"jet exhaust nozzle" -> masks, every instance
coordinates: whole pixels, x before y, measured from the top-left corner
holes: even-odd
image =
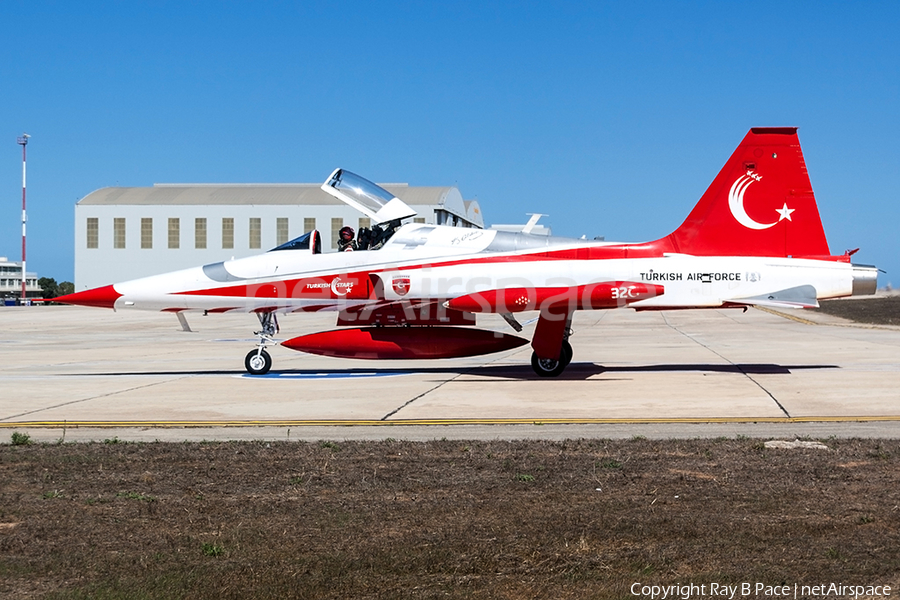
[[[877,287],[877,279],[878,271],[877,267],[870,265],[852,264],[853,271],[852,296],[863,295],[871,295],[875,294]]]

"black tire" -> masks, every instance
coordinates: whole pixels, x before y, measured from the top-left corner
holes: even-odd
[[[566,364],[561,360],[545,359],[541,359],[533,352],[531,361],[533,370],[538,376],[545,377],[557,377],[564,371]]]
[[[269,372],[272,365],[272,360],[269,354],[264,350],[252,350],[246,357],[244,362],[247,372],[252,375],[264,375]]]
[[[562,344],[560,359],[563,364],[563,368],[567,367],[571,363],[573,356],[573,351],[572,347],[568,341],[564,340]]]

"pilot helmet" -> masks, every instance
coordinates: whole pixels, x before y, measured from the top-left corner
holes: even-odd
[[[342,241],[348,242],[354,239],[354,231],[352,227],[346,226],[340,229],[339,236]]]

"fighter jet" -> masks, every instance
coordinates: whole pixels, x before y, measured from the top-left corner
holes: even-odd
[[[875,293],[877,268],[851,263],[852,250],[835,256],[829,250],[795,127],[751,128],[684,222],[672,233],[655,241],[628,244],[408,222],[416,212],[383,188],[347,170],[336,169],[321,188],[371,218],[372,225],[344,244],[346,251],[324,252],[315,230],[262,254],[100,287],[56,298],[59,302],[121,310],[184,311],[253,313],[259,318],[258,345],[245,356],[245,369],[252,375],[266,375],[273,363],[268,347],[277,345],[278,314],[335,311],[337,328],[281,341],[281,347],[327,356],[362,359],[434,359],[480,355],[512,349],[529,343],[521,336],[523,312],[536,315],[531,362],[534,372],[541,377],[558,377],[572,360],[572,318],[575,311],[626,308],[637,310],[707,309],[760,307],[812,308],[822,299]],[[501,314],[514,334],[476,328],[477,314]]]

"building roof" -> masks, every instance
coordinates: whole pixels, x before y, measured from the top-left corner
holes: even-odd
[[[133,205],[342,205],[340,201],[322,191],[319,184],[155,184],[151,187],[108,187],[95,190],[76,203],[80,206],[97,205],[114,206]],[[464,201],[457,187],[410,186],[406,184],[379,184],[411,207],[422,206],[436,206],[482,227],[483,220],[477,200]]]

